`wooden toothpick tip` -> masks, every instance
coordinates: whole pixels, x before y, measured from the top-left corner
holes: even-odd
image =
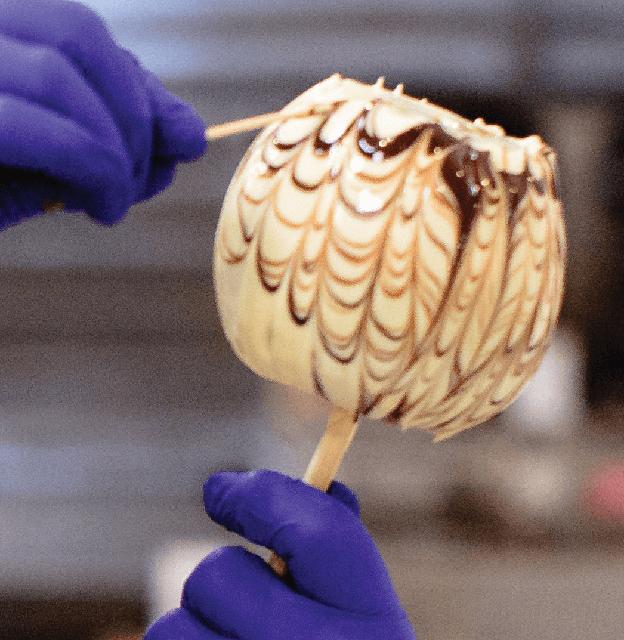
[[[65,208],[65,203],[58,201],[46,201],[42,204],[42,211],[47,214],[53,214],[51,215],[57,214],[63,212]]]
[[[276,122],[280,122],[291,118],[304,117],[315,115],[322,115],[332,110],[336,106],[333,104],[315,106],[311,105],[306,105],[299,110],[273,112],[254,116],[246,118],[212,126],[206,129],[205,136],[208,141],[216,140],[222,138],[254,130],[263,128]]]
[[[210,141],[262,128],[276,121],[289,117],[280,112],[267,113],[212,126],[207,129],[205,133],[206,139]]]

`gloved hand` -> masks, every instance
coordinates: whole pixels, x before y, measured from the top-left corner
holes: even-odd
[[[215,640],[229,638],[240,640],[415,640],[407,617],[398,600],[379,552],[360,520],[357,499],[344,485],[334,482],[328,495],[301,482],[271,471],[247,473],[219,473],[209,478],[204,487],[205,509],[212,519],[253,542],[274,550],[289,563],[288,580],[279,579],[261,558],[240,547],[225,547],[211,554],[198,565],[185,584],[181,607],[164,616],[148,630],[145,640]]]
[[[68,211],[86,211],[98,222],[109,224],[119,221],[132,205],[157,193],[171,183],[177,162],[197,159],[205,150],[204,125],[193,109],[166,91],[154,75],[142,69],[132,54],[117,46],[100,17],[81,4],[64,0],[0,0],[0,229],[40,212],[45,203],[64,202]]]

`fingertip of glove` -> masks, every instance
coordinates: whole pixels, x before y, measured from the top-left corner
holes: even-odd
[[[344,484],[338,481],[333,481],[327,493],[338,500],[348,508],[357,516],[359,517],[361,511],[359,501],[355,493],[348,487]]]
[[[172,638],[183,638],[186,640],[199,640],[213,637],[207,629],[186,609],[181,607],[170,611],[164,615],[150,626],[147,630],[143,640],[172,640]]]
[[[195,160],[200,158],[206,153],[208,146],[208,142],[205,135],[206,127],[205,123],[195,111],[191,107],[185,106],[185,116],[180,118],[178,131],[180,136],[181,148],[178,157],[183,160]]]
[[[119,223],[123,218],[125,214],[121,214],[110,216],[104,216],[100,213],[87,212],[90,218],[98,225],[102,227],[112,227]]]
[[[205,134],[206,126],[203,120],[193,107],[182,101],[177,100],[170,103],[160,114],[158,120],[159,134],[156,139],[156,154],[162,157],[170,157],[183,162],[196,160],[205,154],[208,144]]]
[[[219,581],[220,576],[232,576],[238,574],[242,568],[248,566],[249,562],[263,561],[240,545],[232,545],[218,548],[202,559],[185,581],[180,604],[190,610],[194,610],[196,605],[194,596],[205,593],[207,584],[212,584]]]
[[[203,499],[205,511],[209,516],[213,517],[217,514],[224,495],[227,491],[236,481],[236,479],[239,474],[235,472],[222,471],[213,474],[204,482],[203,489]]]
[[[179,148],[175,154],[178,159],[182,161],[191,161],[196,160],[203,156],[207,151],[208,145],[205,134],[205,125],[202,119],[191,109],[188,107],[185,116],[181,117],[177,125],[177,131],[179,139]]]
[[[275,500],[280,497],[284,498],[286,494],[290,492],[292,484],[301,483],[272,470],[256,470],[245,472],[224,471],[213,474],[205,482],[203,488],[203,498],[205,511],[213,521],[224,526],[229,530],[244,535],[247,527],[247,533],[256,532],[262,528],[262,524],[255,519],[252,513],[251,505],[258,505],[264,502],[268,504],[274,504]],[[269,508],[263,516],[270,520],[273,512]],[[240,513],[241,508],[247,515],[242,519]]]
[[[119,176],[117,181],[112,188],[95,192],[89,194],[85,194],[80,190],[73,194],[70,199],[76,203],[82,201],[84,209],[92,220],[101,225],[107,227],[113,226],[122,220],[135,202],[135,198],[130,180]]]
[[[121,221],[125,216],[129,209],[129,205],[124,207],[92,207],[87,209],[87,213],[91,219],[99,225],[105,227],[112,227]]]

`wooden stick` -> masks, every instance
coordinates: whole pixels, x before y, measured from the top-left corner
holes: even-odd
[[[264,114],[211,126],[206,131],[206,139],[210,141],[265,127],[274,122],[287,117],[281,112],[273,112]]]
[[[309,464],[303,479],[308,484],[326,492],[336,475],[344,457],[352,442],[357,430],[358,418],[351,413],[339,408],[334,408],[329,418],[326,429],[317,447]],[[269,564],[278,575],[282,577],[286,574],[286,563],[274,552],[269,560]]]
[[[339,408],[334,408],[330,416],[324,433],[314,453],[303,478],[304,482],[326,492],[336,476],[346,453],[352,442],[357,429],[358,419],[352,413]]]
[[[282,111],[267,113],[212,126],[206,129],[205,136],[208,141],[210,141],[265,127],[273,123],[295,117],[304,117],[314,115],[322,115],[335,107],[334,103],[326,105],[319,105],[316,107],[312,105],[304,105],[300,110],[292,111]]]
[[[63,202],[57,201],[55,202],[46,200],[42,205],[42,211],[47,214],[56,214],[62,212],[66,206]]]

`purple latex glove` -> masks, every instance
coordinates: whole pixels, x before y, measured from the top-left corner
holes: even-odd
[[[64,0],[0,0],[0,229],[40,212],[46,202],[64,202],[68,211],[85,211],[98,222],[109,224],[119,221],[133,204],[152,196],[171,184],[177,162],[195,160],[205,152],[204,124],[192,108],[165,90],[155,76],[142,68],[131,54],[117,46],[100,17],[81,4]]]
[[[274,550],[287,561],[290,573],[286,580],[279,579],[262,559],[241,547],[225,547],[211,554],[198,565],[185,584],[181,607],[164,616],[148,630],[144,640],[221,640],[225,638],[241,640],[414,640],[414,633],[397,597],[379,552],[360,519],[357,500],[346,486],[334,482],[328,495],[301,482],[271,471],[247,473],[219,473],[209,478],[204,487],[205,509],[213,520],[253,542]]]

